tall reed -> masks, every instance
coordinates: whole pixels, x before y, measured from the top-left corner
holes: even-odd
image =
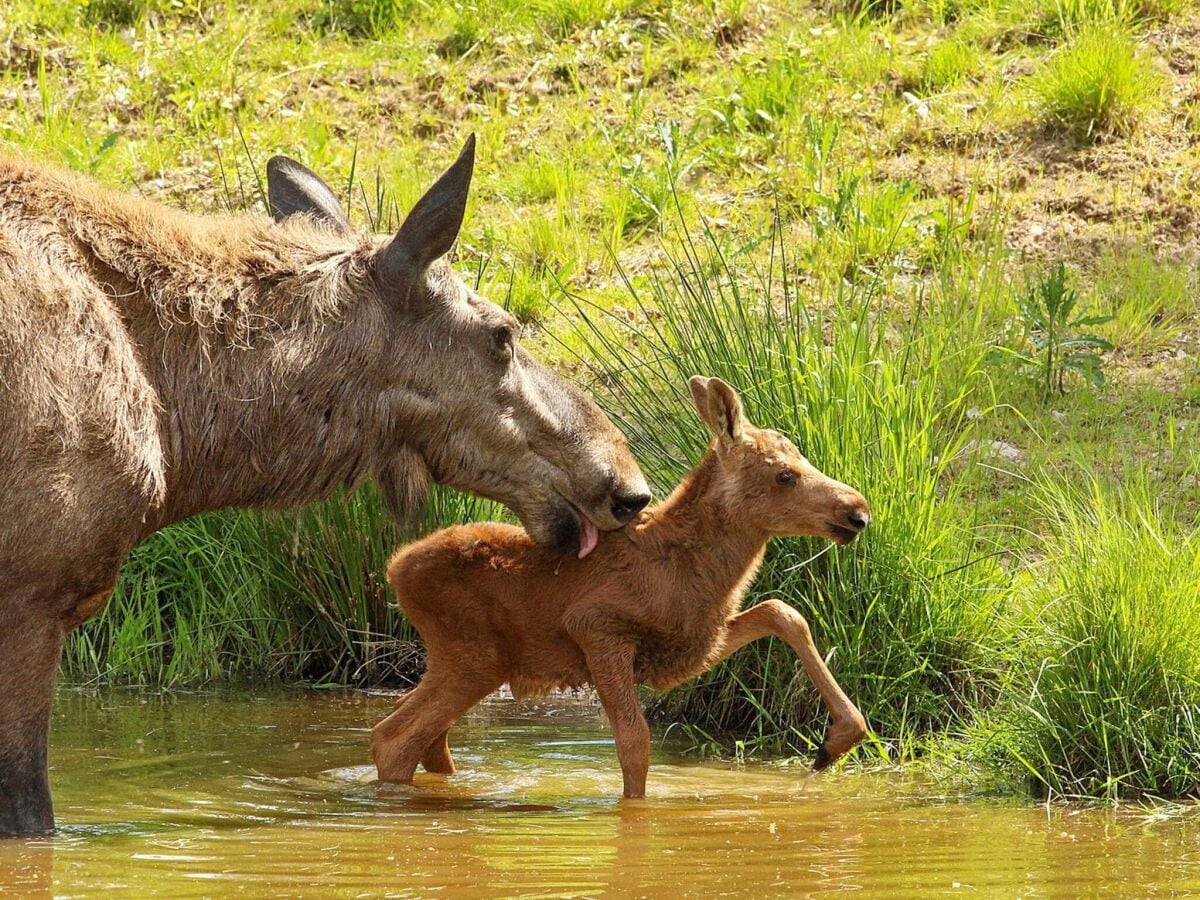
[[[367,488],[291,514],[264,514],[235,511],[201,516],[164,530],[135,551],[123,572],[118,591],[104,612],[73,635],[67,646],[63,676],[80,682],[127,682],[159,685],[196,684],[225,679],[270,678],[376,684],[409,681],[419,673],[421,654],[414,635],[397,611],[383,574],[390,554],[404,538],[373,489]],[[426,528],[502,514],[493,504],[439,489],[427,510]]]
[[[775,234],[768,267],[749,272],[735,253],[708,232],[699,244],[683,238],[672,255],[669,275],[626,284],[638,312],[633,327],[578,302],[581,355],[596,376],[596,391],[625,432],[658,491],[665,492],[703,452],[706,434],[687,404],[685,383],[692,374],[719,375],[739,388],[752,422],[788,433],[820,469],[863,490],[874,507],[874,522],[862,542],[842,551],[813,540],[775,541],[753,592],[755,600],[777,595],[807,615],[837,677],[869,718],[876,752],[891,757],[912,755],[929,732],[965,718],[993,691],[998,599],[1006,580],[971,525],[971,512],[950,475],[971,434],[970,402],[982,395],[986,343],[976,331],[974,313],[949,304],[927,304],[912,318],[877,305],[871,287],[841,285],[834,295],[805,301],[797,295],[784,245]],[[784,647],[759,643],[656,704],[660,719],[686,722],[699,734],[737,734],[770,751],[811,748],[825,724],[818,702]]]

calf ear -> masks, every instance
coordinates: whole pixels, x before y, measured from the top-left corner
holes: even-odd
[[[695,376],[689,380],[689,387],[693,397],[693,401],[701,417],[717,437],[724,448],[741,439],[744,429],[744,419],[740,398],[731,386],[719,378],[707,378],[700,376]]]
[[[306,167],[286,156],[274,156],[267,163],[268,198],[272,216],[278,222],[294,215],[306,214],[345,233],[350,233],[351,227],[336,195],[322,179]]]
[[[475,137],[471,134],[456,160],[421,198],[409,213],[397,233],[382,252],[378,263],[380,276],[384,284],[396,283],[406,273],[422,272],[433,262],[448,252],[458,235],[464,217],[474,165]]]

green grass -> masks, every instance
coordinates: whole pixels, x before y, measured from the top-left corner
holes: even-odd
[[[979,49],[969,42],[957,40],[946,40],[937,43],[922,63],[918,81],[920,89],[926,93],[942,92],[954,87],[974,74],[980,67]]]
[[[1032,85],[1041,115],[1048,124],[1074,137],[1089,140],[1108,134],[1127,135],[1134,131],[1148,111],[1160,101],[1161,78],[1137,47],[1129,32],[1117,25],[1087,27],[1051,57],[1034,77]]]
[[[1099,328],[1121,351],[1134,354],[1161,351],[1169,347],[1180,336],[1196,306],[1196,290],[1195,277],[1190,267],[1183,264],[1159,261],[1144,251],[1134,250],[1106,255],[1097,264],[1090,305],[1096,312],[1112,316],[1111,320]]]
[[[288,515],[243,512],[197,517],[158,534],[136,550],[123,571],[118,590],[102,614],[75,635],[65,650],[64,674],[69,680],[87,683],[127,683],[169,686],[254,678],[390,684],[411,682],[420,671],[421,659],[413,633],[399,616],[383,576],[388,558],[403,539],[374,490],[367,489]],[[449,492],[437,493],[429,510],[429,525],[497,517],[501,512],[490,504]]]
[[[996,732],[983,738],[1000,766],[1027,774],[1040,790],[1057,797],[1139,798],[1200,796],[1200,593],[1200,530],[1138,479],[1119,494],[1092,484],[1080,488],[1058,481],[1041,483],[1036,495],[1041,513],[1051,517],[1052,528],[1041,548],[1044,557],[1030,567],[1021,590],[1027,621],[1017,655],[1015,675],[997,714]]]
[[[1066,33],[1100,23],[1118,23],[1127,25],[1155,19],[1163,19],[1186,8],[1187,0],[1041,0],[1040,9],[1043,21],[1050,27]]]

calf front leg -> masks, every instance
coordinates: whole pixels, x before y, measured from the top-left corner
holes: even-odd
[[[592,681],[613,729],[617,752],[623,775],[623,795],[630,799],[643,798],[649,765],[650,732],[639,703],[633,669],[635,649],[629,644],[583,647]]]
[[[820,770],[826,768],[847,752],[866,735],[866,724],[863,716],[838,685],[814,645],[808,623],[800,613],[778,599],[770,599],[738,614],[727,621],[718,646],[705,660],[705,670],[712,667],[744,646],[762,637],[775,636],[785,641],[796,654],[831,716],[831,725],[816,755],[813,769]]]

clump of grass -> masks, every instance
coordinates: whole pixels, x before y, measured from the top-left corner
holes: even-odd
[[[797,119],[810,88],[812,66],[795,54],[787,54],[766,60],[750,59],[739,73],[736,88],[709,107],[717,133],[736,139],[718,147],[721,152],[736,160],[744,159],[747,155],[766,158],[773,146]],[[747,147],[747,139],[763,138]]]
[[[410,15],[414,5],[413,0],[323,0],[311,23],[321,32],[340,32],[356,38],[382,38],[393,32],[403,19]]]
[[[1088,27],[1052,55],[1040,72],[1033,76],[1032,87],[1040,114],[1048,125],[1076,138],[1090,140],[1105,134],[1126,135],[1134,131],[1147,111],[1155,104],[1162,79],[1148,60],[1137,50],[1127,30],[1112,25]]]
[[[933,250],[929,232],[922,233],[918,217],[912,213],[917,192],[911,181],[874,183],[854,168],[844,168],[832,162],[838,147],[841,128],[834,122],[810,117],[806,122],[804,163],[808,185],[801,181],[797,199],[814,238],[809,253],[812,266],[817,271],[836,273],[838,277],[853,281],[877,279],[882,271],[919,268]]]
[[[479,17],[460,12],[455,16],[450,31],[437,43],[436,52],[444,58],[457,59],[463,56],[482,42],[486,35],[486,29]]]
[[[139,24],[149,16],[182,18],[198,16],[203,8],[202,0],[83,0],[77,4],[61,4],[66,8],[80,15],[87,24],[111,30],[125,29]]]
[[[507,285],[498,285],[488,294],[523,323],[530,323],[538,321],[546,314],[550,305],[550,294],[553,282],[544,277],[538,277],[525,266],[517,265],[510,271]]]
[[[628,13],[637,0],[530,0],[528,7],[532,20],[554,38],[561,38],[583,29],[594,28],[607,20]]]
[[[1104,23],[1117,23],[1128,25],[1147,19],[1162,19],[1185,8],[1189,0],[1041,0],[1039,10],[1045,29],[1059,33],[1071,33],[1081,28]]]
[[[1060,797],[1138,798],[1200,795],[1200,617],[1200,527],[1186,524],[1142,481],[1120,491],[1103,490],[1097,483],[1081,490],[1055,481],[1039,486],[1037,512],[1052,526],[1041,550],[1045,557],[1032,568],[1021,591],[1031,622],[1014,686],[991,735],[996,760],[1011,771],[1027,773],[1041,792]]]
[[[949,350],[948,327],[931,314],[915,329],[873,307],[871,290],[846,287],[827,303],[802,304],[789,284],[782,244],[777,243],[770,268],[754,275],[742,270],[733,252],[709,235],[699,249],[686,242],[671,258],[672,276],[629,288],[645,326],[624,326],[581,307],[583,355],[599,377],[602,401],[626,433],[649,478],[665,492],[702,453],[707,439],[684,395],[690,374],[719,375],[738,387],[752,422],[782,430],[823,470],[862,489],[873,504],[875,522],[867,539],[848,552],[820,552],[829,546],[813,539],[776,541],[753,591],[752,601],[775,596],[795,605],[808,617],[838,679],[864,711],[876,737],[872,750],[884,756],[911,756],[929,732],[966,717],[987,698],[993,681],[987,649],[996,638],[996,600],[1005,578],[978,547],[958,493],[946,476],[971,427],[966,413],[986,347],[977,337]],[[714,671],[668,695],[655,709],[659,719],[687,722],[695,734],[734,735],[759,751],[807,750],[820,738],[825,715],[785,648],[762,642],[746,649]],[[952,365],[961,378],[944,377]]]
[[[1187,318],[1195,309],[1195,287],[1189,267],[1158,261],[1145,251],[1110,255],[1102,259],[1095,273],[1091,295],[1091,307],[1111,317],[1100,329],[1118,348],[1126,352],[1151,352],[1167,346],[1182,333]]]
[[[975,73],[979,65],[979,52],[976,46],[968,42],[950,39],[935,45],[923,62],[918,79],[918,86],[923,93],[934,93],[944,91],[954,86]]]
[[[713,13],[715,22],[714,35],[718,45],[734,45],[741,41],[751,24],[750,0],[713,0]]]

